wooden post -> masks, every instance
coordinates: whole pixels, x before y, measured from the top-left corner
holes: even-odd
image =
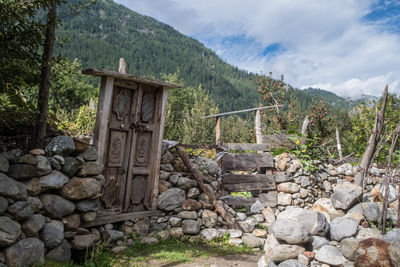
[[[339,156],[339,160],[342,160],[343,159],[341,146],[339,132],[338,128],[336,126],[336,133],[337,147]]]
[[[221,118],[222,117],[218,116],[216,118],[216,144],[219,144],[221,141]]]
[[[261,119],[260,110],[256,110],[255,121],[255,126],[256,142],[258,144],[262,144],[262,138],[261,123]]]

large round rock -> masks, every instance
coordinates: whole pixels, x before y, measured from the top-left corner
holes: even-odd
[[[80,200],[88,198],[95,196],[101,192],[101,183],[95,179],[93,178],[81,178],[73,177],[61,190],[61,194],[66,198],[72,200]]]
[[[309,210],[305,210],[300,208],[293,208],[283,211],[278,215],[277,219],[272,225],[270,229],[271,233],[279,240],[281,240],[289,244],[302,244],[310,240],[311,236],[316,235],[321,236],[325,236],[329,229],[329,225],[324,215],[321,213]]]
[[[57,136],[51,140],[45,148],[45,149],[49,154],[54,155],[61,155],[63,156],[71,154],[75,149],[75,146],[74,141],[71,137],[67,136]]]
[[[7,175],[0,173],[0,196],[6,197],[7,198],[11,198],[15,200],[24,200],[27,198],[27,194],[26,187],[23,183],[15,181],[15,180],[8,177]]]
[[[178,188],[171,188],[166,191],[159,196],[158,201],[158,208],[162,210],[165,210],[170,211],[182,205],[186,198],[186,194],[185,191]]]
[[[66,215],[68,215],[72,213],[75,209],[75,205],[74,203],[63,198],[57,195],[51,194],[42,194],[41,196],[40,194],[40,199],[43,205],[43,207],[46,212],[46,214],[53,218],[60,218]]]
[[[362,188],[359,186],[354,184],[348,183],[341,183],[343,184],[338,184],[334,187],[332,197],[331,195],[332,204],[333,204],[335,208],[340,209],[347,210],[353,206],[357,201],[361,200],[362,194]]]
[[[53,189],[58,189],[63,187],[69,180],[68,176],[56,170],[53,170],[50,174],[40,177],[40,183],[42,190]]]
[[[34,265],[35,266],[44,264],[44,246],[43,242],[36,238],[26,238],[28,239],[23,239],[10,247],[6,249],[5,253],[7,266],[12,267],[22,267]]]
[[[64,226],[62,222],[60,221],[54,220],[49,223],[45,224],[40,232],[40,238],[44,243],[47,248],[54,248],[58,246],[62,241],[64,237]]]
[[[3,217],[0,217],[0,247],[2,247],[10,245],[14,243],[20,235],[21,233],[21,228],[20,224],[5,216],[1,216]]]
[[[331,239],[338,241],[340,241],[345,238],[354,236],[357,233],[358,229],[358,223],[354,220],[350,218],[338,217],[336,217],[330,224],[330,233]]]

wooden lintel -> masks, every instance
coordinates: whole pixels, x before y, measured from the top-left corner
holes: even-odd
[[[264,167],[269,168],[273,168],[274,166],[272,155],[268,151],[263,153],[249,153],[227,154],[222,158],[222,167],[223,171],[230,171],[249,170]]]
[[[168,88],[180,88],[181,86],[165,82],[155,80],[148,78],[138,76],[131,74],[126,74],[120,73],[113,71],[98,69],[87,69],[82,72],[82,73],[86,75],[97,76],[105,77],[106,76],[128,81],[132,81],[144,84],[146,84],[154,86],[162,86]]]
[[[109,223],[113,223],[138,218],[154,216],[164,216],[163,212],[159,210],[153,210],[149,211],[141,211],[135,212],[125,213],[114,215],[99,217],[95,220],[91,222],[82,224],[82,227],[88,228],[91,227],[108,224]]]

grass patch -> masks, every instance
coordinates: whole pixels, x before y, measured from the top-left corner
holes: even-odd
[[[146,245],[138,243],[132,246],[129,246],[126,250],[119,254],[115,254],[104,248],[100,247],[88,254],[84,262],[80,264],[57,264],[53,262],[46,262],[44,267],[56,267],[61,266],[76,267],[80,266],[89,267],[124,266],[135,266],[142,267],[146,266],[173,265],[194,261],[199,258],[207,258],[213,256],[218,256],[231,255],[241,253],[254,253],[252,249],[247,247],[239,247],[228,244],[226,238],[216,241],[208,242],[201,240],[194,242],[189,242],[187,238],[179,240],[173,239],[168,239],[155,245]]]

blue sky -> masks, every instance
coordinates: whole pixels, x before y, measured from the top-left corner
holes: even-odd
[[[185,35],[190,36],[202,42],[229,63],[255,73],[271,73],[278,78],[283,74],[287,83],[299,88],[315,87],[325,89],[346,97],[356,97],[362,94],[381,95],[385,84],[389,84],[390,91],[400,94],[400,1],[385,0],[245,0],[115,0],[120,3],[139,13],[150,16],[170,25]]]

